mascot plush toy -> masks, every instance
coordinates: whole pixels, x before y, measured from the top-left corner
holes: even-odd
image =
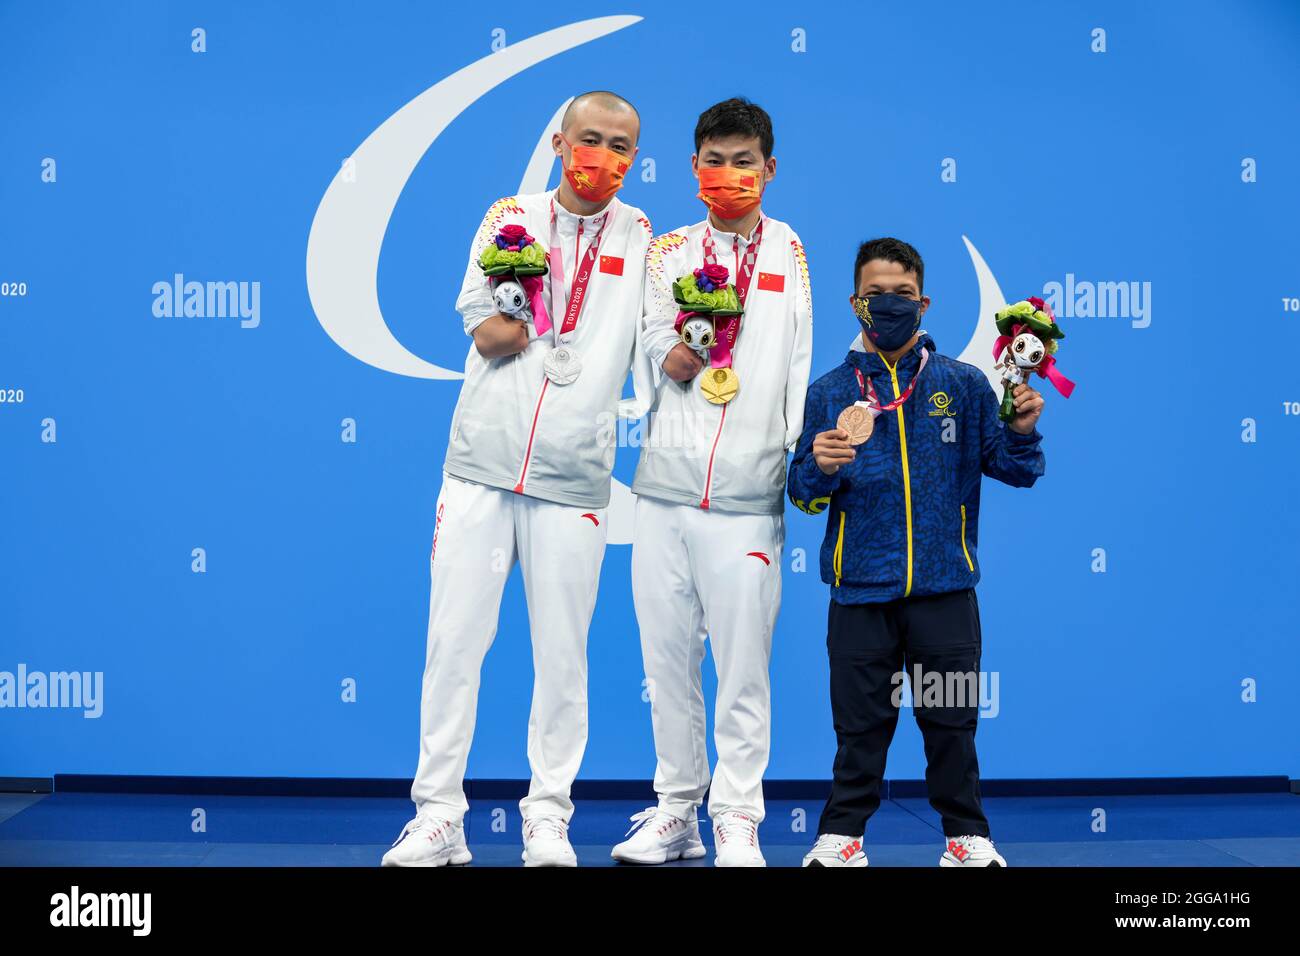
[[[707,400],[715,404],[724,404],[736,396],[740,382],[732,367],[732,351],[739,333],[742,310],[736,290],[725,267],[718,264],[707,264],[673,282],[673,295],[680,310],[674,324],[682,342],[695,351],[705,365],[699,380],[701,389]]]
[[[1027,383],[1034,372],[1048,379],[1063,397],[1070,398],[1075,384],[1055,369],[1055,356],[1059,340],[1065,337],[1050,307],[1040,298],[1032,297],[1007,306],[996,313],[995,319],[999,335],[994,345],[993,353],[1002,376],[1004,390],[998,416],[1005,423],[1015,417],[1013,394],[1015,386]]]
[[[532,319],[540,332],[546,331],[540,326],[550,326],[541,294],[543,286],[540,277],[548,273],[546,251],[521,225],[511,224],[503,227],[493,241],[486,246],[479,257],[479,266],[492,284],[495,303],[502,314],[526,320]]]

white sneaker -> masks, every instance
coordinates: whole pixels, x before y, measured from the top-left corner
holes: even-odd
[[[802,867],[868,867],[868,860],[862,848],[862,838],[830,834],[820,834],[814,846],[803,859]]]
[[[577,867],[577,858],[567,836],[568,823],[562,818],[551,816],[541,816],[524,820],[523,826],[524,849],[521,857],[526,867]]]
[[[383,856],[381,865],[385,867],[437,867],[449,864],[460,865],[469,863],[472,857],[465,840],[463,825],[440,817],[419,813],[407,823],[390,849]]]
[[[969,836],[949,837],[946,848],[940,860],[940,867],[1007,867],[1006,861],[996,850],[991,840],[983,836]]]
[[[716,854],[715,865],[721,867],[765,867],[766,863],[760,849],[757,834],[757,824],[748,816],[740,812],[730,811],[715,817],[713,828]]]
[[[704,856],[706,851],[700,838],[697,820],[684,820],[655,806],[631,816],[633,825],[625,835],[629,837],[611,850],[611,858],[623,862],[646,864],[658,864],[680,859],[694,859]]]

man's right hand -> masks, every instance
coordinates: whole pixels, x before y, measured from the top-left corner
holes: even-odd
[[[662,366],[663,372],[676,382],[684,382],[694,378],[703,369],[703,361],[696,352],[684,343],[678,342],[665,357]]]
[[[847,431],[838,428],[816,434],[812,446],[812,450],[815,462],[823,473],[829,476],[835,475],[840,468],[854,460],[856,453],[855,449],[849,442],[849,435]]]
[[[516,354],[525,350],[529,343],[529,335],[526,321],[499,313],[486,319],[473,330],[472,335],[476,349],[486,359],[496,359]]]

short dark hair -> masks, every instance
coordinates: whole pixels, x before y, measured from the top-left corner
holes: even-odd
[[[882,237],[863,242],[858,249],[854,267],[853,288],[856,293],[862,267],[869,261],[880,260],[896,263],[903,267],[905,271],[915,272],[917,277],[918,292],[923,291],[924,275],[924,262],[919,252],[907,242],[891,237]]]
[[[774,137],[770,115],[762,108],[744,98],[734,97],[709,107],[699,117],[694,133],[695,150],[698,155],[704,141],[711,139],[721,139],[731,136],[758,137],[764,160],[771,156],[774,148]]]

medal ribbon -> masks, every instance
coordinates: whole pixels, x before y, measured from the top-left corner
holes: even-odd
[[[730,368],[732,364],[732,351],[739,334],[742,316],[735,316],[715,321],[716,344],[709,351],[711,368]],[[753,238],[744,256],[736,266],[734,284],[738,300],[743,311],[762,239],[763,221],[761,216]],[[706,226],[703,242],[703,259],[706,266],[718,264],[710,227]]]
[[[928,349],[922,348],[920,365],[908,386],[899,397],[886,404],[881,403],[870,379],[865,377],[860,369],[854,369],[863,398],[873,417],[877,417],[885,412],[892,411],[907,402],[915,388],[928,359]]]
[[[603,234],[613,216],[613,209],[607,209],[600,225],[580,262],[575,254],[576,273],[570,290],[562,323],[555,336],[557,344],[576,329],[585,300],[585,296]],[[552,306],[557,299],[557,290],[562,293],[564,285],[563,260],[559,245],[556,225],[558,217],[553,199],[551,203],[549,268],[551,276]],[[537,326],[538,334],[544,334],[552,328],[548,316],[543,329],[541,321]],[[580,246],[583,231],[583,221],[580,217],[576,242]]]

